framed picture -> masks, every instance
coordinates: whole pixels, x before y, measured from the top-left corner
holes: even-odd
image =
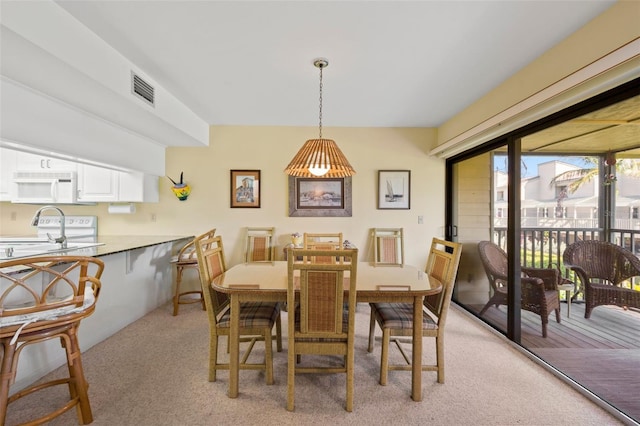
[[[289,177],[289,217],[350,217],[352,213],[351,190],[351,177],[341,178],[303,178]]]
[[[260,208],[260,170],[230,170],[230,208]]]
[[[411,170],[378,170],[378,209],[410,209],[410,182]]]

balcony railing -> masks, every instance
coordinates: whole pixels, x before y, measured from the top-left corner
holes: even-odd
[[[521,256],[521,265],[527,267],[558,267],[564,276],[575,282],[575,275],[563,267],[562,256],[567,245],[579,240],[601,240],[605,230],[601,228],[585,228],[547,227],[543,228],[533,227],[521,227],[521,233],[520,240],[522,249]],[[609,233],[609,241],[620,246],[624,247],[640,257],[640,230],[622,229],[612,229]],[[494,227],[494,242],[506,250],[507,227]],[[632,287],[640,289],[640,278],[633,278]]]

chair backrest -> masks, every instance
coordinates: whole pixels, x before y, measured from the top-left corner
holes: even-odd
[[[275,227],[247,227],[246,231],[245,248],[245,263],[260,262],[271,262],[275,261]]]
[[[179,250],[178,254],[171,259],[171,262],[186,263],[197,263],[197,255],[194,243],[195,239],[193,239],[186,244]],[[215,235],[216,228],[206,231],[212,235]]]
[[[30,321],[22,332],[47,328],[63,322],[72,322],[93,312],[101,287],[100,278],[104,269],[104,264],[99,258],[79,256],[39,256],[0,261],[0,325],[4,334]]]
[[[303,248],[309,250],[343,250],[343,237],[342,233],[304,233],[303,240]],[[332,256],[319,256],[314,255],[314,258],[303,258],[313,263],[325,263],[327,264],[336,263],[336,257]]]
[[[443,326],[449,307],[458,270],[462,249],[462,244],[443,240],[433,237],[425,271],[425,272],[437,279],[442,283],[443,289],[439,294],[425,297],[424,304],[435,316],[439,318],[439,326]]]
[[[632,277],[640,275],[640,260],[630,251],[620,246],[609,242],[596,240],[585,240],[573,243],[566,248],[563,254],[563,260],[565,267],[576,266],[582,269],[586,274],[589,280],[593,279],[604,280],[608,281],[608,283],[616,285]]]
[[[374,260],[375,265],[384,266],[382,265],[399,266],[404,265],[404,247],[403,228],[373,228],[371,231],[371,241],[373,246]]]
[[[353,337],[355,329],[356,284],[357,276],[357,249],[337,250],[315,250],[293,249],[288,258],[288,287],[287,300],[290,307],[296,306],[296,290],[299,290],[300,331],[295,332],[293,322],[289,323],[289,336],[295,334],[296,338],[338,338],[343,339],[349,336]],[[338,256],[342,261],[332,264],[302,263],[294,260],[299,256],[306,258],[329,256]],[[344,298],[345,280],[348,276],[348,291],[349,323],[347,331],[343,329]]]
[[[214,236],[212,230],[195,238],[194,243],[198,259],[198,266],[201,285],[205,302],[206,309],[211,323],[217,323],[219,316],[225,309],[229,303],[229,298],[226,294],[215,291],[211,285],[213,279],[226,271],[226,264],[223,245],[221,236]]]
[[[481,261],[490,284],[494,291],[498,287],[506,285],[506,282],[508,274],[508,260],[506,252],[504,250],[494,243],[489,241],[480,241],[478,244],[478,250]]]

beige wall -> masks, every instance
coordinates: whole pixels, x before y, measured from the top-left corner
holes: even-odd
[[[306,139],[317,137],[317,128],[283,127],[212,127],[210,147],[167,149],[166,172],[175,180],[183,170],[185,181],[192,186],[192,195],[185,201],[178,201],[170,190],[171,184],[165,177],[160,180],[160,203],[138,204],[136,213],[129,215],[107,214],[107,205],[62,207],[66,214],[99,215],[99,234],[104,235],[170,235],[181,234],[196,235],[214,227],[223,238],[229,264],[242,262],[243,226],[275,226],[279,245],[278,256],[282,255],[281,247],[290,242],[289,235],[294,232],[317,232],[340,231],[361,250],[361,259],[367,258],[368,232],[371,227],[405,227],[406,262],[420,266],[425,264],[430,239],[434,236],[443,237],[444,161],[427,155],[435,142],[435,129],[365,128],[324,128],[323,135],[336,141],[357,172],[353,179],[353,216],[345,218],[292,218],[288,216],[288,179],[283,170]],[[381,170],[411,169],[411,210],[380,210],[376,209],[377,173]],[[230,169],[260,169],[262,182],[261,209],[230,208]],[[38,206],[1,204],[1,234],[35,233],[28,222]],[[418,225],[418,215],[424,216],[424,224]],[[153,214],[157,221],[150,221]],[[17,220],[11,220],[13,212]]]

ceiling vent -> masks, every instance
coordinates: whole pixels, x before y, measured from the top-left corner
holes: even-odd
[[[152,106],[155,106],[154,100],[155,102],[154,94],[155,90],[153,86],[145,81],[138,75],[132,71],[132,93],[136,95],[145,101]]]

